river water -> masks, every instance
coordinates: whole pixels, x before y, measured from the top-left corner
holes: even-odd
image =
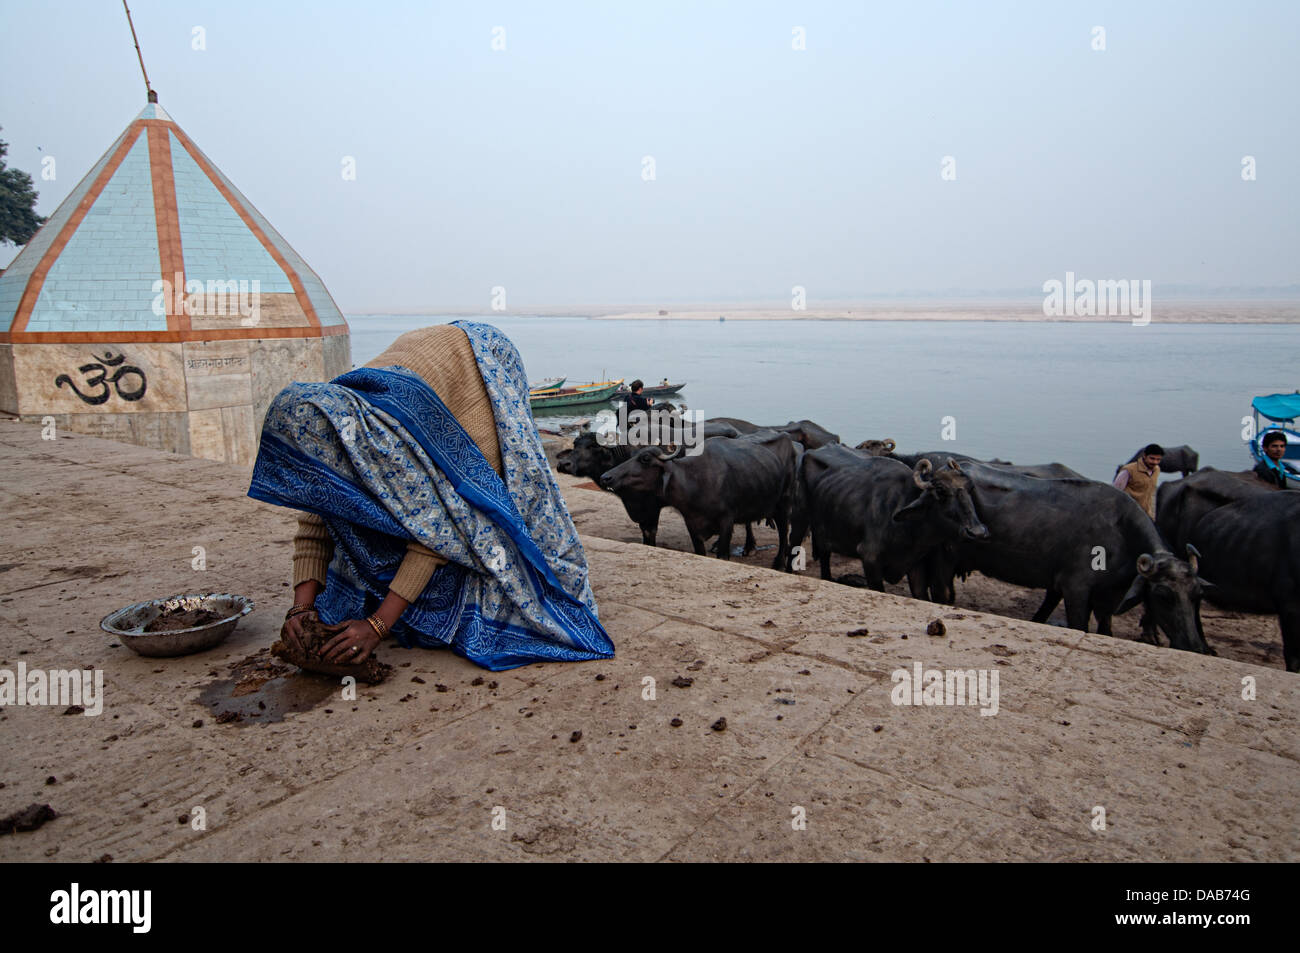
[[[742,321],[604,320],[575,317],[496,316],[465,316],[496,325],[519,347],[531,380],[563,375],[571,382],[640,377],[652,385],[665,377],[688,384],[674,401],[708,416],[732,416],[770,425],[807,417],[838,433],[845,443],[891,436],[903,452],[943,449],[1025,463],[1060,461],[1093,478],[1110,480],[1115,468],[1145,443],[1188,444],[1200,452],[1201,465],[1240,470],[1253,465],[1241,434],[1252,396],[1300,389],[1300,325],[1063,323],[966,321]],[[456,319],[450,316],[351,316],[353,362],[364,364],[406,330]]]

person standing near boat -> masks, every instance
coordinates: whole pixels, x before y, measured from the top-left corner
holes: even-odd
[[[1146,446],[1138,459],[1121,467],[1112,484],[1135,499],[1154,521],[1156,492],[1164,451],[1160,445],[1153,443]]]
[[[627,409],[629,414],[639,410],[649,412],[653,399],[645,397],[642,393],[644,382],[640,379],[635,379],[630,386],[630,393],[627,399]]]
[[[1287,439],[1281,431],[1274,430],[1264,435],[1260,444],[1267,456],[1256,465],[1253,472],[1261,479],[1282,489],[1287,489],[1289,475],[1281,462],[1287,447]],[[1295,484],[1295,477],[1290,477],[1290,483]]]

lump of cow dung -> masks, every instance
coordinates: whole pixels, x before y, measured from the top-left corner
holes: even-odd
[[[380,661],[372,655],[360,664],[341,664],[325,662],[321,657],[321,650],[336,634],[325,631],[325,625],[315,618],[302,619],[301,631],[306,650],[301,652],[282,638],[271,646],[271,654],[304,670],[335,676],[353,676],[360,682],[372,685],[380,684],[393,674],[393,667]],[[439,691],[446,691],[445,687],[439,685]]]
[[[60,816],[47,804],[33,804],[0,820],[0,836],[36,830],[48,821]]]

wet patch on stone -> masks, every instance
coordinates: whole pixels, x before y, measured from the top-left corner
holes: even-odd
[[[339,678],[302,671],[271,656],[268,649],[264,648],[256,653],[229,666],[232,677],[209,682],[201,691],[196,701],[212,714],[217,724],[234,724],[241,727],[283,721],[287,715],[312,710],[342,691]]]

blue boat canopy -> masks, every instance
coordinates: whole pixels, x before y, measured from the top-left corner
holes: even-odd
[[[1290,394],[1278,394],[1255,397],[1252,402],[1252,407],[1263,416],[1273,421],[1288,421],[1300,417],[1300,392]]]

